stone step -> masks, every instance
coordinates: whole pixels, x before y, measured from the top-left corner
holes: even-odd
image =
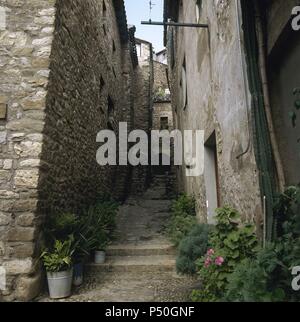
[[[155,245],[151,244],[139,245],[128,244],[126,245],[112,245],[108,247],[107,251],[107,255],[110,256],[145,256],[166,255],[176,255],[176,251],[175,247],[171,244],[159,244]]]
[[[106,264],[95,264],[91,263],[86,265],[87,275],[93,275],[98,274],[104,272],[133,272],[137,274],[141,273],[150,272],[156,273],[163,272],[175,272],[175,263],[176,261],[174,256],[166,255],[156,255],[154,256],[113,256],[107,257]]]

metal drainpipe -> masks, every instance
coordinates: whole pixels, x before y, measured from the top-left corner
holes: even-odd
[[[236,158],[236,159],[240,159],[240,158],[248,153],[250,149],[251,145],[251,139],[252,135],[250,129],[250,123],[251,119],[249,111],[250,111],[251,107],[250,103],[251,99],[249,99],[249,92],[247,74],[247,68],[243,50],[241,44],[241,10],[240,0],[235,0],[237,19],[238,41],[241,58],[241,62],[243,74],[244,91],[246,104],[247,123],[248,133],[248,140],[247,147],[244,152],[240,153]]]

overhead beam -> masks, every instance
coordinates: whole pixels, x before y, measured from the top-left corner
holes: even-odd
[[[160,22],[154,21],[148,20],[150,21],[141,21],[141,24],[144,25],[148,25],[163,26],[167,26],[182,27],[199,28],[209,28],[208,24],[204,24],[186,23],[168,22]]]

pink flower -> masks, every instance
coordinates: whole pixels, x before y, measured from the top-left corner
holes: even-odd
[[[207,255],[210,256],[214,255],[215,251],[213,249],[209,249],[207,252]]]
[[[222,266],[224,262],[224,258],[222,257],[217,257],[215,261],[215,264],[218,266]]]
[[[207,269],[212,263],[212,260],[208,257],[209,258],[206,258],[204,265]]]

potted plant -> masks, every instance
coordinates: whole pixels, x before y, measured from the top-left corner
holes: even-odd
[[[77,239],[76,246],[74,253],[74,260],[73,281],[73,285],[76,286],[81,286],[83,282],[84,274],[84,264],[88,259],[90,257],[90,253],[93,248],[93,245],[95,245],[95,241],[94,237],[90,234],[90,229],[85,229],[85,227],[81,227],[83,228],[82,232],[79,232],[76,238]]]
[[[95,253],[95,260],[94,258],[95,264],[104,264],[106,259],[106,249],[108,245],[108,238],[106,232],[103,230],[96,230],[95,233],[95,237],[94,235],[95,241],[94,247]]]
[[[47,278],[50,296],[50,298],[55,299],[65,298],[71,296],[72,278],[73,274],[72,261],[72,256],[74,252],[74,238],[70,237],[68,240],[64,241],[55,240],[53,249],[44,251],[41,256],[47,273]]]

